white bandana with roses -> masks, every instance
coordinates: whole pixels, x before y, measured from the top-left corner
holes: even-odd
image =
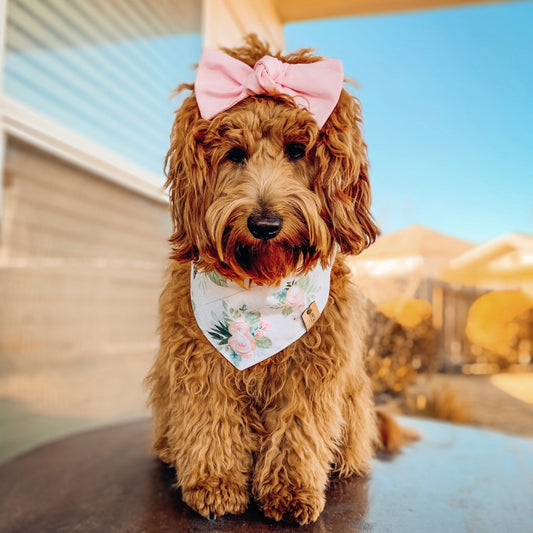
[[[250,367],[276,354],[300,338],[307,331],[301,316],[314,302],[321,314],[329,297],[331,266],[323,269],[319,264],[305,275],[285,278],[278,287],[252,285],[246,289],[214,272],[207,273],[197,270],[193,263],[191,270],[191,297],[194,314],[198,325],[211,344],[240,371]]]

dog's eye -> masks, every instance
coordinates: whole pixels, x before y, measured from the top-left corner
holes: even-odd
[[[305,156],[305,152],[306,148],[304,144],[296,142],[288,142],[285,147],[285,151],[288,157],[292,160],[296,160],[301,158]]]
[[[241,163],[247,159],[248,157],[247,151],[240,147],[233,147],[227,152],[225,157],[229,160],[236,163]]]

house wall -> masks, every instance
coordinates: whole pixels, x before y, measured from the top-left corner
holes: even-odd
[[[274,50],[283,50],[284,46],[283,29],[283,24],[277,13],[273,0],[263,0],[259,2],[252,0],[204,0],[202,14],[202,32],[204,40],[204,46],[211,48],[222,46],[230,47],[242,45],[242,37],[248,33],[255,33],[263,40],[271,44]]]
[[[4,434],[0,447],[0,459],[33,444],[80,428],[117,420],[148,415],[142,383],[157,350],[158,297],[161,292],[168,252],[167,238],[171,231],[167,203],[113,183],[23,142],[8,138],[4,174],[4,207],[0,241],[0,421],[5,428],[16,422],[16,430]],[[52,420],[40,434],[29,428],[43,426],[43,420]]]
[[[57,6],[44,0],[8,0],[0,3],[0,34],[0,75],[0,169],[2,176],[0,203],[0,461],[44,441],[99,424],[148,415],[142,383],[157,349],[158,298],[162,288],[171,228],[167,199],[163,191],[163,163],[174,111],[179,105],[179,98],[170,101],[169,94],[179,83],[193,79],[192,67],[201,53],[201,1],[195,0],[172,2],[129,0],[127,11],[122,0],[73,0]]]
[[[152,347],[155,341],[157,295],[167,253],[166,237],[170,232],[168,209],[165,203],[151,200],[90,174],[21,142],[10,140],[7,147],[5,165],[4,210],[1,240],[1,255],[3,310],[10,308],[0,323],[0,349],[4,355],[17,354],[9,360],[12,367],[25,366],[29,360],[36,365],[43,357],[48,362],[67,356],[90,357],[102,352],[119,351],[136,344]]]
[[[77,132],[156,174],[161,174],[162,162],[168,146],[168,136],[176,103],[170,101],[169,95],[178,84],[193,78],[192,66],[200,56],[202,43],[200,33],[201,5],[198,0],[183,0],[172,2],[141,0],[71,0],[59,2],[40,0],[8,0],[7,5],[6,42],[4,60],[4,93]]]

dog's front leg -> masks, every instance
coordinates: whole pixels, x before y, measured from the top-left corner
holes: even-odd
[[[250,496],[249,487],[253,459],[252,455],[256,441],[248,424],[245,408],[234,393],[221,383],[216,383],[212,376],[207,390],[195,392],[190,383],[187,391],[183,390],[176,399],[176,415],[169,431],[168,442],[171,448],[170,453],[176,472],[178,484],[181,488],[183,501],[198,513],[209,518],[214,518],[229,514],[240,514],[246,510]]]
[[[176,469],[177,485],[181,488],[183,501],[198,513],[206,517],[213,518],[229,514],[240,514],[246,510],[250,497],[250,479],[253,461],[252,455],[257,445],[257,440],[250,426],[245,402],[240,394],[231,387],[231,380],[225,374],[222,364],[197,365],[198,372],[180,372],[180,377],[166,394],[156,396],[153,403],[156,426],[156,449],[160,457]]]
[[[253,485],[253,493],[265,515],[277,521],[285,520],[303,525],[316,521],[325,505],[325,494],[330,468],[334,455],[333,451],[342,431],[342,418],[333,394],[322,391],[313,391],[313,398],[302,383],[290,384],[278,405],[264,414],[263,422],[267,433],[261,447],[254,472]]]

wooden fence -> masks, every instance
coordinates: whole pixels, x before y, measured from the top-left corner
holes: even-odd
[[[433,321],[437,334],[437,354],[438,362],[444,366],[457,365],[463,363],[470,350],[470,344],[465,333],[469,309],[475,300],[488,291],[488,290],[475,287],[456,284],[452,284],[437,280],[431,280],[432,292]]]

